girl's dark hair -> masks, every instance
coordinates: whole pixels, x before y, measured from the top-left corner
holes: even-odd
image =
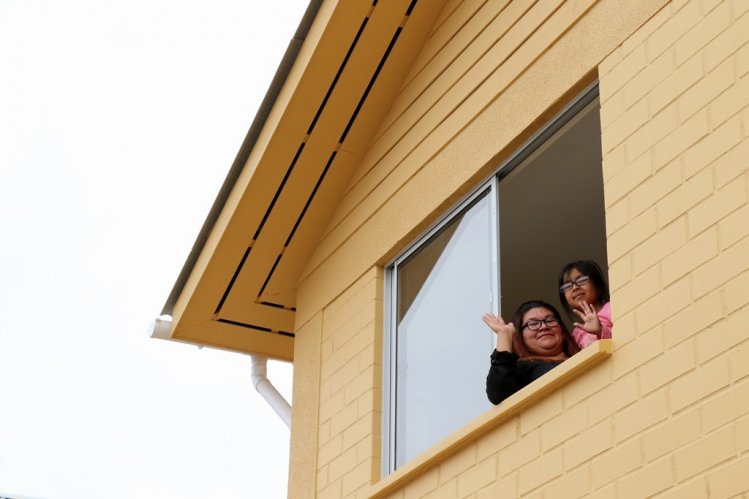
[[[527,347],[524,341],[522,331],[522,325],[523,316],[530,310],[536,308],[547,308],[556,318],[562,331],[564,340],[563,349],[566,354],[570,357],[580,351],[579,347],[563,322],[557,309],[548,303],[538,300],[531,300],[523,303],[519,306],[512,319],[516,332],[513,337],[513,351],[518,355],[520,359],[536,357]]]
[[[603,272],[596,262],[589,260],[581,260],[568,263],[562,269],[559,274],[558,281],[558,290],[560,302],[570,316],[574,316],[572,309],[568,303],[564,293],[559,288],[564,284],[572,270],[574,269],[584,275],[588,276],[598,292],[598,303],[595,305],[602,305],[610,301],[609,287],[603,276]]]

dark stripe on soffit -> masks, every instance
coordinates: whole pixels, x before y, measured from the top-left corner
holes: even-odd
[[[312,191],[276,260],[265,280],[259,294],[262,295],[289,244],[335,159],[338,149],[345,139],[357,117],[398,39],[409,16],[418,0],[412,0],[402,21],[393,36],[359,101],[324,169],[320,175]],[[365,18],[323,100],[308,130],[308,136],[311,134],[333,91],[370,18],[372,10],[369,15]],[[258,239],[260,232],[269,216],[306,143],[306,138],[300,146],[286,173],[253,238],[253,243]],[[215,312],[217,315],[231,290],[252,248],[251,243],[237,268]],[[266,301],[256,300],[256,304],[295,311],[296,309]],[[240,326],[244,326],[241,322],[219,319],[220,322],[225,322]],[[247,324],[246,327],[256,330],[265,330],[268,328],[261,328]],[[377,4],[376,0],[372,4],[373,8]],[[294,335],[288,332],[284,334]]]

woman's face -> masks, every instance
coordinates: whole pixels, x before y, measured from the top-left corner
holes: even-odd
[[[580,286],[574,282],[583,275],[578,269],[574,268],[565,276],[564,282],[573,284],[572,288],[565,292],[565,298],[570,306],[579,310],[583,302],[593,305],[598,304],[599,298],[599,294],[592,280],[588,279],[589,280]]]
[[[529,310],[523,316],[522,323],[523,327],[522,332],[524,342],[528,350],[535,355],[542,356],[554,356],[563,352],[564,342],[563,333],[561,327],[557,318],[551,310],[543,307],[537,307]],[[550,326],[545,321],[551,322]]]

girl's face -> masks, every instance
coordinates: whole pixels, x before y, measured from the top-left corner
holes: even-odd
[[[562,330],[558,319],[551,310],[543,307],[537,307],[531,309],[524,314],[522,320],[522,330],[523,340],[528,350],[535,355],[544,356],[554,356],[563,352],[564,342]]]
[[[564,284],[572,283],[572,287],[564,292],[565,298],[568,304],[573,308],[580,309],[583,302],[587,303],[594,306],[598,304],[599,300],[599,294],[595,285],[591,279],[582,284],[577,284],[577,280],[583,275],[577,268],[572,268],[570,272],[565,277]]]

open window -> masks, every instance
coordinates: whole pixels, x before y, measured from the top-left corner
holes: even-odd
[[[597,85],[587,89],[497,169],[494,174],[393,261],[386,269],[386,323],[384,343],[383,426],[383,475],[392,472],[491,407],[485,393],[485,379],[495,338],[480,318],[485,311],[500,312],[508,318],[522,301],[539,298],[561,308],[557,293],[557,273],[568,260],[595,259],[607,273],[605,218],[601,161],[601,135]]]

